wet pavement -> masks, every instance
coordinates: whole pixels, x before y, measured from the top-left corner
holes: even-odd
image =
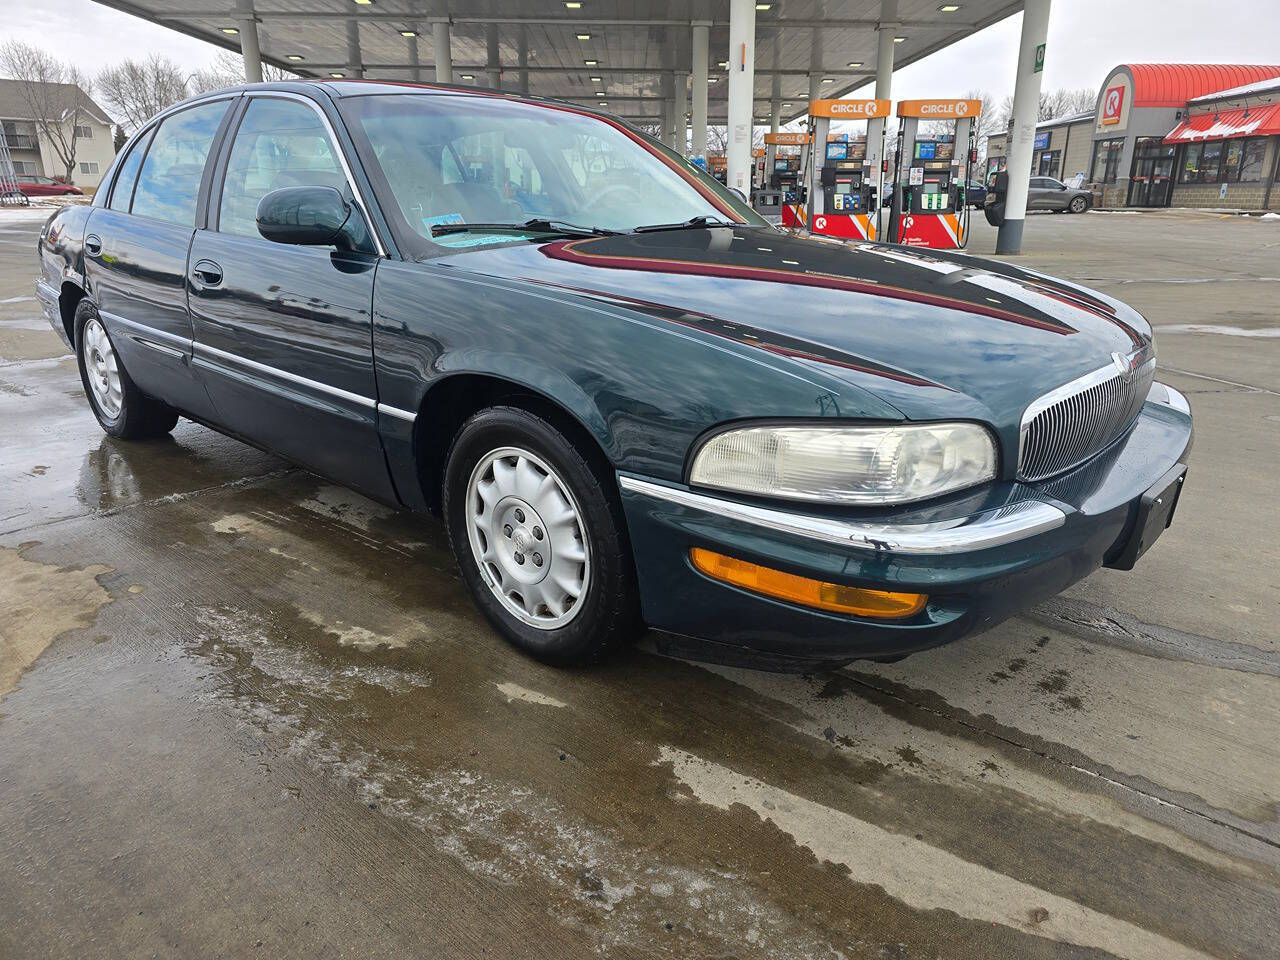
[[[834,674],[784,676],[665,660],[647,644],[596,670],[556,671],[525,659],[494,636],[464,594],[439,526],[396,512],[184,420],[169,441],[126,445],[103,436],[85,405],[74,364],[41,319],[32,292],[36,224],[0,219],[0,909],[0,957],[733,957],[737,958],[1280,957],[1280,519],[1270,505],[1280,453],[1280,345],[1275,338],[1280,225],[1192,214],[1112,215],[1031,218],[1023,263],[1084,281],[1131,301],[1160,328],[1161,376],[1189,395],[1197,418],[1196,452],[1175,524],[1134,572],[1101,571],[1059,598],[980,636],[890,665],[856,664]],[[972,248],[989,253],[995,235],[980,224]]]

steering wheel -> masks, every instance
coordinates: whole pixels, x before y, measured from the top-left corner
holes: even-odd
[[[625,183],[615,183],[607,186],[596,194],[591,201],[591,206],[608,206],[614,194],[624,194],[634,202],[644,203],[644,196],[632,186]]]

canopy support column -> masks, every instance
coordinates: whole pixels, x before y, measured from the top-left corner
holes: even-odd
[[[452,73],[450,21],[446,18],[432,20],[434,61],[435,65],[435,79],[437,83],[452,83]]]
[[[1025,217],[1041,86],[1043,57],[1037,66],[1037,48],[1046,43],[1051,0],[1025,0],[1014,94],[1012,126],[1008,139],[1007,168],[1008,191],[1006,195],[1004,221],[997,230],[996,254],[1020,254]]]
[[[756,10],[753,0],[730,0],[728,103],[726,182],[729,187],[747,194],[751,187],[751,154],[754,113],[755,33]]]
[[[256,17],[252,0],[237,0],[236,9],[236,20],[238,29],[246,83],[262,83],[262,68]]]
[[[707,53],[707,47],[711,40],[711,20],[694,20],[693,25],[693,153],[694,157],[705,157],[707,153],[707,71],[709,60]]]

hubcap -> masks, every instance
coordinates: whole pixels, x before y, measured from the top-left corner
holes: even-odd
[[[122,403],[122,391],[117,359],[109,339],[101,323],[96,317],[86,323],[83,332],[84,341],[82,347],[88,381],[95,400],[102,414],[111,420],[120,414]]]
[[[522,448],[506,447],[491,451],[478,462],[469,479],[466,498],[469,541],[478,566],[493,593],[510,613],[528,625],[547,630],[564,626],[576,616],[589,582],[590,560],[581,512],[572,493],[558,475],[539,457]]]

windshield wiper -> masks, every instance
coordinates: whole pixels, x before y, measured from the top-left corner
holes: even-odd
[[[715,219],[704,216],[696,216],[686,221],[674,223],[646,225],[634,228],[633,232],[637,233],[663,231],[694,229],[702,229],[714,227],[735,227],[741,225],[730,221]]]
[[[436,224],[431,227],[431,236],[436,237],[455,233],[474,232],[527,232],[573,236],[608,236],[617,234],[617,231],[595,226],[583,226],[562,221],[542,218],[533,218],[522,223],[467,223],[463,222]]]

